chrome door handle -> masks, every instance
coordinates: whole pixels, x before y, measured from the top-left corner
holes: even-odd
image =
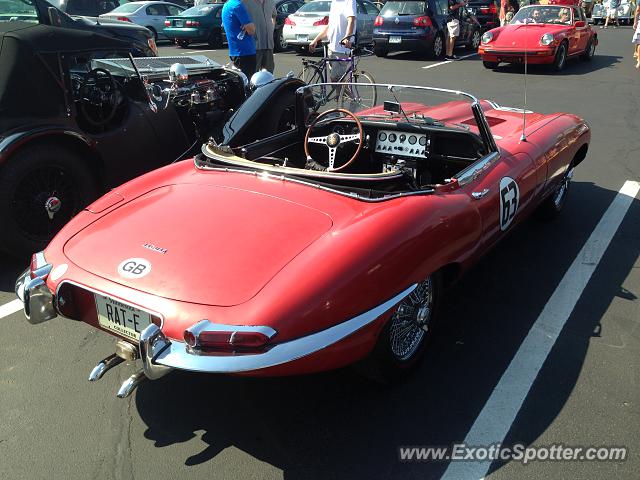
[[[490,190],[487,188],[486,188],[479,192],[472,192],[472,197],[477,200],[483,198]]]

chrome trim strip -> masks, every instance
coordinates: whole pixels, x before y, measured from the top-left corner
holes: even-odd
[[[184,342],[173,341],[167,346],[165,342],[169,342],[159,329],[153,324],[143,331],[141,338],[141,347],[143,335],[146,339],[148,334],[156,338],[160,345],[158,349],[159,353],[146,361],[156,366],[160,365],[184,370],[213,373],[228,373],[249,371],[262,369],[288,363],[310,355],[330,346],[346,338],[374,321],[397,304],[417,287],[417,283],[412,285],[385,302],[370,310],[340,324],[310,335],[276,345],[264,353],[223,356],[197,356],[188,353]]]
[[[138,305],[119,298],[108,293],[97,290],[71,280],[64,280],[60,282],[56,288],[55,296],[54,300],[56,309],[58,312],[60,311],[57,303],[59,296],[59,291],[63,284],[67,283],[74,286],[87,290],[87,291],[114,299],[122,303],[145,312],[153,316],[160,318],[160,329],[164,324],[164,316],[158,312],[142,307]],[[117,284],[127,288],[131,288],[120,284]],[[61,317],[66,318],[62,314]]]
[[[463,186],[471,182],[477,178],[494,163],[500,158],[500,152],[491,152],[475,163],[465,169],[453,178],[457,179],[459,185]]]
[[[258,176],[275,180],[287,181],[298,184],[314,188],[320,190],[370,203],[376,203],[404,197],[421,195],[434,193],[435,189],[428,189],[387,195],[379,198],[372,198],[364,197],[355,193],[346,192],[321,185],[289,176],[272,174],[266,171],[249,170],[237,169],[225,167],[200,166],[195,163],[196,168],[203,170],[236,173]]]

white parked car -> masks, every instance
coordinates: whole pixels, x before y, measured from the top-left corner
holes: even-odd
[[[164,38],[163,31],[165,24],[165,20],[167,16],[178,15],[186,8],[169,2],[149,1],[135,1],[121,5],[108,13],[100,15],[100,18],[130,22],[146,27],[154,34],[155,39]]]
[[[300,51],[306,48],[324,26],[328,24],[331,0],[312,0],[301,7],[294,13],[288,16],[284,23],[283,32],[284,41],[290,46],[294,46]],[[357,40],[359,45],[369,45],[373,43],[373,27],[375,19],[379,12],[378,8],[368,0],[357,0]]]
[[[635,10],[629,0],[622,0],[617,10],[618,19],[620,24],[630,25],[633,21],[633,17]],[[609,0],[605,0],[603,3],[599,3],[594,5],[591,12],[591,19],[594,25],[600,24],[604,24],[606,19],[609,6]],[[612,24],[611,20],[608,24]]]

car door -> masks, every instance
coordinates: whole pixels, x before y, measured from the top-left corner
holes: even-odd
[[[582,9],[583,8],[573,7],[574,22],[584,22],[584,26],[576,26],[575,29],[578,37],[576,50],[578,52],[582,52],[586,50],[588,42],[591,36],[591,31],[588,25],[587,20]]]
[[[164,22],[166,17],[169,13],[164,4],[158,3],[148,5],[145,10],[146,18],[146,27],[152,26],[156,33],[162,34],[164,27]]]
[[[537,190],[538,178],[535,164],[529,155],[525,153],[519,153],[512,155],[502,151],[502,156],[494,152],[484,157],[473,165],[457,175],[460,188],[469,196],[471,205],[475,207],[481,218],[483,230],[479,252],[488,249],[507,233],[512,227],[527,215],[527,210],[535,206],[533,199]]]

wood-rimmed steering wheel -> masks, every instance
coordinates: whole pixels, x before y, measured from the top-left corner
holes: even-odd
[[[306,132],[304,142],[304,149],[306,157],[310,160],[309,143],[323,144],[327,146],[329,150],[328,166],[327,171],[336,172],[343,170],[353,162],[358,156],[361,150],[363,142],[363,128],[361,123],[355,114],[347,110],[338,108],[334,108],[326,111],[317,116],[309,126]],[[342,113],[351,118],[355,123],[358,129],[358,134],[342,135],[335,132],[325,136],[313,137],[310,136],[311,131],[318,123],[323,118],[332,113]],[[335,167],[337,150],[340,145],[349,142],[357,142],[357,148],[355,152],[348,161],[339,167]]]

